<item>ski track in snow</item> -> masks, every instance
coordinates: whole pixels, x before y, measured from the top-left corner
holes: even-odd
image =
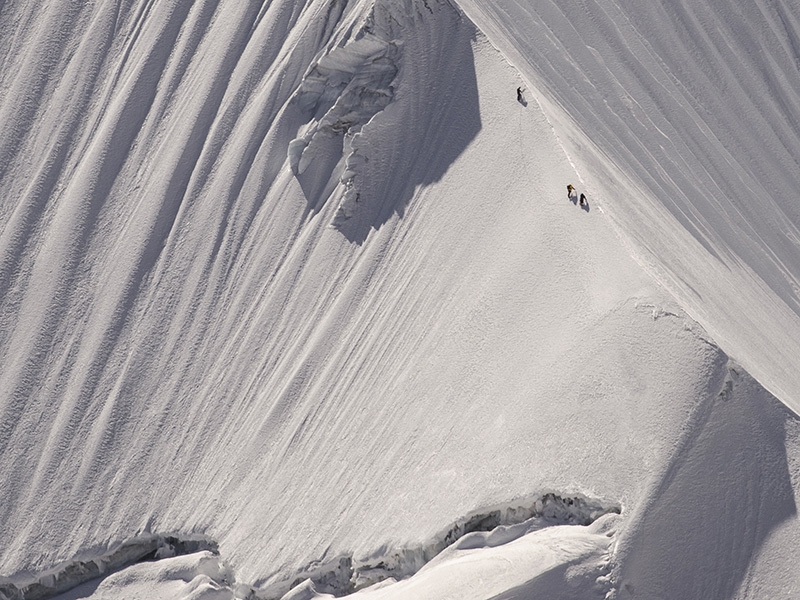
[[[496,545],[456,546],[408,579],[358,591],[355,598],[446,598],[472,592],[486,598],[792,598],[799,595],[796,504],[800,459],[797,362],[800,336],[800,215],[795,201],[800,151],[800,17],[788,2],[730,4],[612,0],[575,4],[425,0],[233,2],[229,0],[83,3],[0,3],[0,480],[0,576],[22,583],[62,563],[99,559],[123,540],[177,532],[217,539],[223,560],[206,552],[131,567],[83,589],[93,597],[229,598],[266,590],[345,555],[365,562],[379,548],[415,548],[481,506],[499,506],[550,489],[620,502],[623,515],[594,529],[551,527]],[[309,581],[289,593],[294,600],[327,596]],[[566,198],[567,182],[590,198],[585,211]],[[525,86],[526,106],[515,100],[516,87]]]

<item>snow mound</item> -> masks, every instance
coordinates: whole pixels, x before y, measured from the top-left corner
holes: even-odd
[[[97,558],[82,560],[76,559],[65,563],[43,573],[31,581],[19,577],[13,582],[0,580],[0,600],[34,600],[48,598],[76,587],[85,582],[122,569],[136,562],[153,559],[162,559],[204,551],[208,554],[216,554],[217,548],[214,542],[200,537],[182,538],[171,536],[143,535],[122,543]]]
[[[86,598],[93,600],[114,600],[122,598],[129,600],[151,600],[156,597],[173,600],[231,600],[240,595],[229,568],[221,562],[218,556],[208,551],[201,551],[193,554],[133,565],[96,582],[92,582],[59,596],[54,600],[77,600]]]
[[[610,598],[613,593],[611,586],[611,552],[619,518],[616,514],[608,514],[589,526],[555,526],[540,528],[537,524],[521,523],[516,529],[529,528],[523,533],[506,538],[507,531],[497,530],[504,539],[495,543],[475,543],[480,534],[468,535],[469,544],[458,543],[450,546],[411,578],[400,581],[389,579],[345,597],[354,600],[386,600],[460,598],[508,600],[515,598],[547,598],[553,600],[584,600]],[[331,598],[318,592],[311,582],[307,582],[297,598],[304,600]],[[493,530],[486,539],[495,535]],[[284,600],[295,597],[287,595]]]
[[[340,596],[388,580],[408,579],[450,547],[463,550],[494,547],[506,544],[540,529],[564,525],[576,525],[587,526],[606,514],[619,514],[621,510],[619,506],[586,498],[580,495],[568,496],[548,493],[534,499],[524,500],[475,512],[440,532],[424,544],[412,547],[390,548],[385,546],[366,556],[358,557],[348,555],[321,562],[297,574],[290,586],[287,581],[275,583],[258,591],[258,596],[264,598],[296,598],[312,591]],[[284,594],[287,587],[293,588]]]

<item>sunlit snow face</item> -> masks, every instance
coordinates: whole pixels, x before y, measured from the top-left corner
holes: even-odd
[[[800,283],[798,15],[790,0],[752,2],[441,0],[320,0],[128,2],[0,1],[0,508],[0,594],[40,595],[121,564],[103,561],[139,534],[208,534],[219,540],[222,557],[204,554],[147,562],[90,584],[101,597],[229,598],[307,577],[346,587],[389,577],[385,590],[358,591],[365,598],[471,597],[473,582],[489,596],[578,597],[782,598],[799,587],[797,507],[800,431],[796,415],[800,386]],[[555,491],[609,498],[627,509],[596,529],[554,526],[524,534],[513,525],[472,532],[409,579],[396,583],[457,525],[525,496]],[[563,190],[570,181],[593,202],[588,212],[572,207]],[[322,591],[301,583],[297,595]]]

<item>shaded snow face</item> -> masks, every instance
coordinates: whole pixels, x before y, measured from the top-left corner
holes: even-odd
[[[798,526],[796,497],[798,456],[795,449],[787,453],[787,444],[794,447],[800,419],[763,388],[736,364],[730,364],[718,394],[698,404],[663,476],[652,491],[647,502],[640,507],[618,545],[616,581],[620,598],[632,597],[661,598],[789,598],[782,577],[753,575],[759,570],[773,569],[791,572],[795,582],[797,571],[791,567],[797,559]]]
[[[563,194],[567,183],[589,188],[561,147],[587,139],[542,111],[532,85],[448,2],[192,1],[106,3],[0,2],[0,89],[14,91],[0,97],[0,217],[0,566],[4,575],[37,575],[64,561],[92,562],[117,542],[148,532],[202,532],[217,540],[242,580],[260,589],[337,556],[370,557],[375,548],[417,548],[438,531],[478,508],[553,489],[613,499],[626,507],[621,528],[641,559],[598,586],[662,591],[671,581],[653,575],[662,541],[692,540],[691,548],[677,548],[689,570],[731,522],[756,524],[734,568],[754,573],[798,564],[794,508],[800,433],[774,435],[791,418],[778,413],[760,423],[769,445],[752,426],[766,392],[754,385],[742,410],[707,409],[724,388],[728,357],[645,275],[589,190],[590,211],[579,210]],[[544,557],[590,556],[589,574],[606,573],[607,539],[575,534],[565,555],[561,536],[543,535]],[[474,551],[508,538],[501,533],[469,537],[450,557],[469,570]],[[723,520],[688,518],[672,529],[671,519],[685,517],[683,497],[718,507]],[[736,458],[742,474],[719,462],[733,449],[726,443],[746,434],[755,451]],[[568,595],[582,575],[566,567],[552,577]],[[202,572],[177,559],[179,593]],[[228,597],[227,582],[200,578],[198,588]],[[518,31],[519,40],[549,43],[548,30]],[[717,590],[753,582],[727,570]],[[657,241],[658,228],[681,237],[672,220],[656,220],[649,230]],[[606,173],[619,173],[604,154],[585,151]],[[523,542],[521,569],[508,575],[508,582],[533,571]],[[780,364],[792,368],[797,355],[779,347]],[[136,569],[133,577],[147,590],[156,578]],[[676,574],[690,589],[703,573]],[[758,311],[764,307],[731,294],[731,301]],[[367,561],[366,581],[385,568]],[[506,16],[494,24],[511,30],[518,22]],[[517,102],[515,90],[525,84],[527,105]],[[543,52],[542,67],[565,56]],[[689,263],[697,256],[688,245],[678,248]],[[733,479],[735,504],[724,505]],[[544,591],[526,582],[520,593]],[[558,89],[574,98],[570,81]],[[721,555],[701,564],[727,564]],[[714,472],[693,465],[708,459]],[[480,566],[494,574],[492,558]]]

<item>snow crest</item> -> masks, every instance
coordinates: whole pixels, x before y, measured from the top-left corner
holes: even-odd
[[[550,492],[537,496],[476,511],[457,521],[423,544],[410,547],[390,548],[385,546],[364,557],[344,555],[311,564],[289,582],[283,581],[253,594],[260,598],[290,600],[315,597],[319,593],[341,596],[384,582],[406,579],[414,575],[448,548],[463,550],[490,548],[507,544],[535,531],[561,525],[589,526],[604,515],[622,513],[620,505],[586,497],[580,494],[565,495]]]

